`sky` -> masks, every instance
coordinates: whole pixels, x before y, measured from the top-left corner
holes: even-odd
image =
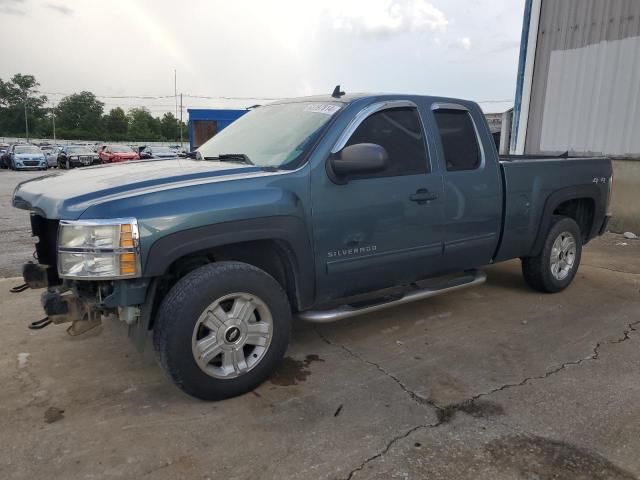
[[[35,74],[41,90],[55,103],[64,94],[87,90],[101,96],[107,110],[118,105],[123,107],[146,106],[155,114],[175,110],[175,99],[107,98],[119,96],[172,96],[174,92],[174,69],[177,73],[177,91],[184,94],[183,107],[244,107],[277,98],[329,93],[337,83],[347,92],[379,92],[445,95],[481,101],[510,100],[514,98],[524,0],[216,0],[51,0],[0,0],[0,78],[7,81],[14,73]]]

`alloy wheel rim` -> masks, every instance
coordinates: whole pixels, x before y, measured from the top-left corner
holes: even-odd
[[[264,357],[270,346],[273,335],[273,317],[267,305],[257,296],[242,292],[237,292],[220,297],[205,308],[195,324],[192,339],[192,350],[195,361],[203,372],[214,378],[226,379],[239,377],[257,366]]]
[[[550,260],[551,272],[555,279],[560,280],[566,279],[574,266],[576,258],[576,242],[574,236],[569,232],[566,231],[559,234],[555,240],[552,247]]]

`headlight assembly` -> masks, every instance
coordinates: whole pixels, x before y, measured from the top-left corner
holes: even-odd
[[[60,221],[58,236],[58,273],[61,278],[77,278],[87,280],[129,278],[141,276],[138,226],[136,218],[121,218],[119,219],[68,221]]]

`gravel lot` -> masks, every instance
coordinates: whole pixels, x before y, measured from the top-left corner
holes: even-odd
[[[34,242],[30,232],[29,213],[23,210],[16,209],[11,206],[11,198],[16,185],[25,180],[44,175],[43,171],[32,171],[20,172],[5,170],[0,170],[0,243],[3,247],[0,256],[0,277],[21,276],[21,268],[26,259],[31,258],[34,251]],[[59,170],[51,169],[49,174]]]
[[[640,476],[640,241],[610,233],[587,246],[576,281],[566,292],[544,296],[525,287],[517,260],[489,267],[487,285],[329,325],[296,324],[291,347],[278,374],[251,394],[218,403],[204,403],[185,396],[169,383],[148,351],[141,356],[127,340],[124,328],[112,320],[85,336],[70,338],[63,325],[30,332],[25,324],[42,317],[37,290],[11,295],[8,290],[19,278],[0,279],[0,320],[4,328],[0,343],[0,479],[63,478],[254,479],[632,479]],[[15,276],[32,250],[27,213],[9,207],[10,194],[18,181],[38,174],[0,171],[1,236],[0,276]]]

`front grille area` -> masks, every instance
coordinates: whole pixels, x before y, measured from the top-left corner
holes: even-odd
[[[90,156],[80,156],[79,159],[82,163],[83,162],[87,163],[86,162],[90,163],[92,161],[92,157]]]
[[[23,161],[23,163],[24,166],[39,166],[40,164],[40,162],[36,160],[27,160]]]
[[[45,218],[32,212],[31,217],[31,221],[32,235],[38,237],[38,241],[35,246],[38,263],[50,266],[48,270],[48,280],[50,286],[62,284],[62,282],[57,273],[57,241],[59,221]]]

